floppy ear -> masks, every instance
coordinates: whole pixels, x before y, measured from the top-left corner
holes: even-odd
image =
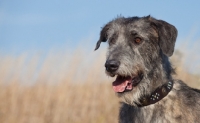
[[[108,37],[108,36],[107,32],[109,28],[109,24],[106,24],[102,29],[100,33],[100,37],[96,44],[95,50],[97,50],[100,46],[101,42],[106,42]]]
[[[177,33],[178,33],[176,28],[172,25],[162,20],[157,20],[151,17],[149,17],[149,20],[153,23],[151,23],[156,29],[158,33],[159,39],[159,44],[161,49],[163,53],[169,57],[172,56],[173,52],[174,52],[175,42],[177,37]]]

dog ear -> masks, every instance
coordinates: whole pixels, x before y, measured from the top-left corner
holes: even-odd
[[[169,57],[172,56],[173,52],[174,52],[175,42],[177,37],[177,33],[178,33],[176,28],[172,25],[162,20],[157,20],[149,16],[150,17],[148,17],[151,22],[151,25],[154,26],[154,29],[155,27],[159,37],[159,44],[161,49],[163,53]]]
[[[97,50],[100,46],[101,42],[106,42],[108,38],[108,36],[107,32],[109,28],[109,24],[106,24],[102,29],[100,33],[100,37],[96,44],[95,50]]]

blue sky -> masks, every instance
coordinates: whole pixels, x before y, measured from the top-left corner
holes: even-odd
[[[142,16],[151,15],[156,18],[164,20],[176,26],[179,32],[178,39],[179,42],[190,35],[192,35],[192,40],[200,39],[200,1],[198,0],[189,1],[179,0],[158,1],[158,0],[141,1],[131,0],[120,1],[114,0],[67,0],[36,0],[32,1],[24,0],[0,0],[0,54],[8,54],[28,52],[46,52],[52,49],[73,49],[79,42],[89,40],[91,41],[92,51],[99,36],[99,32],[102,26],[114,18],[118,15],[122,15],[126,17],[135,16]]]

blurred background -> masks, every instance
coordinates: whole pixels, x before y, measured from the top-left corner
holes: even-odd
[[[71,1],[67,0],[36,0],[32,1],[20,0],[0,0],[0,123],[107,123],[116,123],[118,115],[119,101],[112,90],[111,83],[113,79],[104,74],[104,66],[107,44],[103,43],[100,49],[94,52],[95,44],[99,37],[99,33],[102,27],[108,22],[120,15],[125,17],[140,16],[140,17],[150,15],[158,19],[164,20],[175,26],[178,30],[178,35],[175,53],[170,59],[173,65],[176,69],[177,74],[175,77],[183,80],[189,85],[196,88],[200,88],[200,21],[200,8],[199,10],[200,1],[196,0],[190,1],[158,1],[154,0],[148,1],[139,1],[127,0],[122,2],[114,0],[103,0],[99,1],[95,0],[75,0]]]

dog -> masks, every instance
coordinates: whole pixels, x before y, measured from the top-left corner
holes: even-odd
[[[116,80],[112,84],[113,89],[120,99],[121,104],[119,116],[119,123],[200,123],[200,90],[189,87],[183,81],[174,79],[172,75],[176,73],[172,67],[169,58],[173,53],[178,32],[174,26],[162,20],[156,19],[150,16],[140,17],[129,17],[127,18],[120,16],[106,24],[102,29],[100,33],[100,37],[96,45],[95,51],[100,47],[101,42],[108,42],[109,46],[107,52],[106,63],[105,61],[106,74],[112,77],[116,76]]]

